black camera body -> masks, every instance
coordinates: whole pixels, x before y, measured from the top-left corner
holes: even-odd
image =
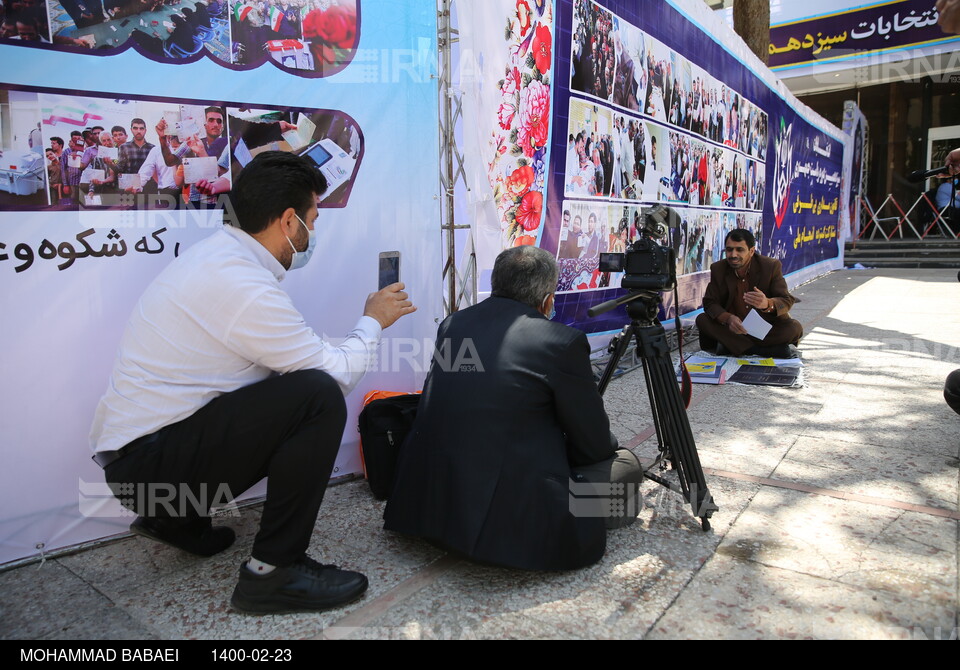
[[[627,289],[660,291],[676,287],[676,255],[673,248],[657,244],[654,238],[662,238],[670,228],[676,228],[679,223],[679,217],[674,211],[664,205],[658,205],[646,211],[644,215],[644,226],[639,236],[629,247],[625,253],[600,253],[599,271],[604,272],[625,272],[620,286]]]

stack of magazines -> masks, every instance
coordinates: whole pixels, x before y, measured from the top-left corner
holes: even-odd
[[[686,359],[686,365],[692,383],[711,384],[722,384],[726,382],[727,375],[724,366],[728,359],[724,357],[713,357],[691,356]],[[681,371],[678,366],[677,373],[677,380],[681,381]]]

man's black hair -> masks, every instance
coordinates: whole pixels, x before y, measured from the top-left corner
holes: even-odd
[[[134,124],[138,124],[143,125],[145,129],[146,127],[146,123],[143,119],[139,118],[133,118],[130,123],[131,129]]]
[[[238,227],[251,235],[264,231],[272,221],[280,217],[286,209],[292,207],[305,222],[308,211],[316,205],[316,196],[326,191],[327,182],[316,166],[306,159],[291,153],[276,151],[267,151],[259,154],[242,169],[234,181],[230,195]]]
[[[65,145],[64,140],[60,137],[56,136],[50,138],[51,143],[56,142],[60,145],[62,149]]]
[[[731,239],[736,242],[746,242],[748,249],[753,249],[756,245],[756,241],[753,233],[747,229],[739,228],[730,231],[726,236],[724,240],[725,243]]]
[[[205,107],[204,114],[204,118],[206,118],[206,115],[212,112],[215,113],[220,114],[221,117],[223,117],[223,112],[221,107],[215,106]]]
[[[125,134],[127,133],[126,129],[122,126],[118,125],[114,125],[111,130],[111,133],[116,132],[122,132]]]

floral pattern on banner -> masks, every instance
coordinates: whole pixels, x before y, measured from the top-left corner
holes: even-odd
[[[546,167],[545,161],[549,136],[551,96],[553,34],[553,0],[516,0],[514,9],[507,18],[504,35],[509,51],[508,64],[498,86],[501,98],[497,113],[498,126],[489,139],[494,154],[488,165],[488,177],[493,189],[502,231],[502,248],[536,244],[543,220]]]

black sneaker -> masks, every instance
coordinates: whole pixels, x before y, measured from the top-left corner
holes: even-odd
[[[282,613],[325,610],[351,602],[361,596],[368,588],[368,579],[360,573],[338,569],[335,565],[324,565],[304,555],[291,566],[278,567],[268,574],[258,575],[246,567],[246,561],[241,565],[238,583],[232,596],[231,603],[234,609],[251,614]]]
[[[235,533],[230,527],[212,527],[208,517],[190,520],[167,518],[154,518],[138,517],[130,526],[131,532],[168,545],[198,556],[210,557],[228,548],[234,543]]]

